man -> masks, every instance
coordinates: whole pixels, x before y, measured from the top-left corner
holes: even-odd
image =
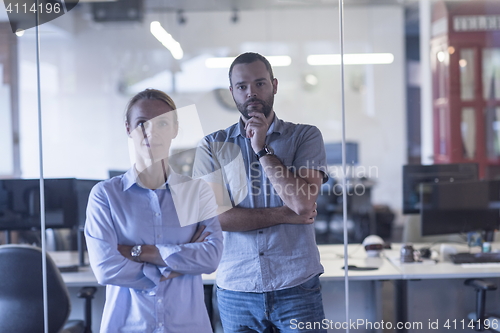
[[[196,178],[202,176],[214,185],[219,206],[223,206],[219,218],[224,234],[224,251],[217,275],[219,309],[224,332],[260,332],[276,330],[283,332],[304,332],[291,327],[292,322],[303,323],[305,328],[316,322],[316,329],[307,332],[327,332],[317,328],[324,318],[319,278],[323,272],[315,240],[314,219],[316,215],[316,199],[322,182],[327,180],[324,145],[321,134],[315,126],[293,124],[280,120],[273,111],[274,96],[277,92],[278,82],[267,59],[257,53],[243,53],[235,59],[229,70],[230,90],[241,115],[239,122],[225,130],[218,131],[205,137],[196,158],[193,174]]]

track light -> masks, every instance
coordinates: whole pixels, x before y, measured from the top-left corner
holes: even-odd
[[[184,16],[184,12],[183,10],[179,10],[178,12],[177,10],[177,21],[179,25],[184,25],[187,21],[186,17]]]
[[[237,9],[235,9],[234,8],[233,13],[231,17],[231,22],[235,24],[239,22],[239,17]]]

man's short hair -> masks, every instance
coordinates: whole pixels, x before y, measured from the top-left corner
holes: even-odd
[[[241,54],[235,58],[231,65],[229,69],[229,81],[232,86],[232,82],[231,78],[234,65],[241,64],[247,64],[252,63],[256,61],[261,61],[265,64],[266,68],[270,75],[271,80],[275,79],[274,78],[273,71],[271,65],[267,59],[263,56],[257,53],[251,52],[247,52]]]

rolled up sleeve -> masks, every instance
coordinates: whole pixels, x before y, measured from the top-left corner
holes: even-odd
[[[93,271],[99,283],[103,285],[109,284],[137,289],[147,289],[154,288],[160,281],[162,274],[154,267],[129,260],[122,256],[117,249],[118,243],[118,238],[113,223],[108,197],[102,183],[98,183],[91,191],[87,208],[87,217],[85,225],[85,234],[88,250],[89,260]]]
[[[168,245],[157,245],[161,255],[168,267],[177,272],[184,274],[209,274],[215,271],[219,263],[222,253],[222,233],[219,222],[217,217],[213,217],[199,223],[206,226],[205,232],[211,233],[204,242],[190,243],[172,246]]]

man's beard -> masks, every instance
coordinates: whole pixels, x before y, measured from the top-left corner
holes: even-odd
[[[248,119],[251,118],[248,114],[252,112],[260,112],[264,114],[267,119],[272,110],[273,105],[274,101],[274,95],[271,95],[269,99],[266,101],[256,98],[255,97],[251,98],[244,103],[236,103],[236,105],[238,109],[243,116]],[[250,112],[247,108],[250,103],[254,103],[257,102],[261,104],[262,108],[259,110],[250,110]]]

